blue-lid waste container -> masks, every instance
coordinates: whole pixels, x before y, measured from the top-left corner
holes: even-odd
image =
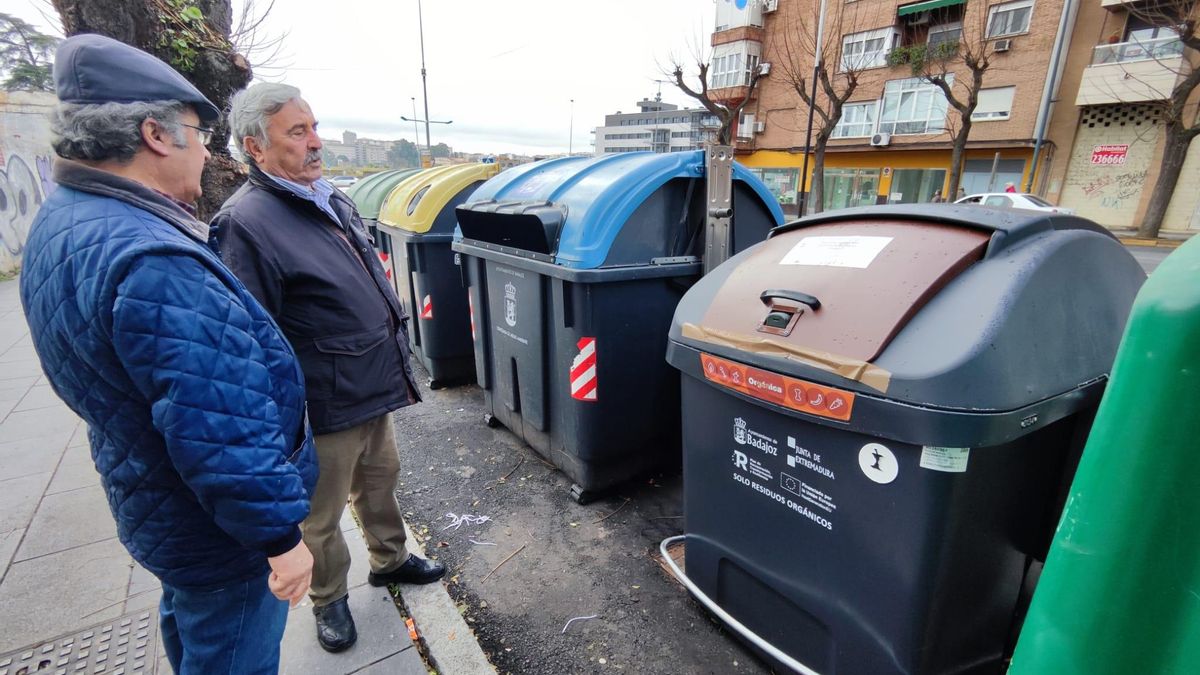
[[[768,240],[732,258],[696,283],[680,302],[670,329],[668,361],[682,372],[685,535],[673,539],[686,541],[684,582],[691,592],[772,663],[802,673],[923,674],[1001,672],[1019,621],[1023,586],[1033,582],[1108,374],[1131,306],[1145,275],[1130,253],[1106,230],[1078,217],[1019,210],[940,205],[853,208],[809,217],[775,229]]]
[[[502,423],[573,479],[572,495],[582,503],[601,490],[678,457],[678,374],[664,363],[665,336],[677,301],[701,273],[705,218],[704,152],[624,153],[592,158],[559,158],[511,168],[481,186],[457,212],[459,231],[453,246],[460,254],[470,289],[477,381],[484,390],[489,424]],[[762,183],[743,168],[733,165],[733,251],[763,240],[770,228],[783,221],[780,207]]]
[[[380,232],[377,223],[380,211],[386,197],[395,186],[409,176],[416,173],[419,169],[401,169],[380,172],[363,178],[348,189],[346,194],[354,203],[364,224],[368,230],[386,275],[395,290],[395,271],[392,256],[393,247],[390,237]]]
[[[492,163],[471,163],[430,168],[412,173],[393,186],[383,203],[378,218],[378,227],[384,236],[393,240],[392,262],[397,293],[413,321],[409,333],[411,348],[430,376],[430,385],[433,389],[472,381],[476,375],[466,288],[456,255],[451,249],[456,223],[454,210],[487,180],[499,172],[499,165]]]

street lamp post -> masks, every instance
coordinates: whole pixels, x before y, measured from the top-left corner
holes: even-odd
[[[421,0],[417,0],[418,7],[419,27],[421,58],[421,71],[425,120],[426,143],[432,164],[432,151],[430,139],[430,129],[428,99],[426,79],[426,70],[424,46],[423,31],[423,14]]]
[[[415,97],[410,97],[412,104],[413,115],[414,131],[414,146],[419,149],[419,130],[417,120],[418,118],[415,103]]]
[[[568,156],[571,156],[573,153],[573,117],[574,99],[570,99],[570,111],[569,134],[569,145]]]

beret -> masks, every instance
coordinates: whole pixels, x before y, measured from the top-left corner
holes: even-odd
[[[88,104],[112,102],[126,103],[148,101],[174,100],[192,105],[202,121],[213,121],[220,117],[219,109],[179,73],[161,60],[141,50],[104,36],[92,34],[80,34],[63,40],[57,51],[54,66],[54,78],[56,93],[61,102]]]

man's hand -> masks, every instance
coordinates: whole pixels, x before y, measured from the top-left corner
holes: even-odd
[[[312,555],[302,540],[291,550],[278,556],[267,558],[272,571],[268,580],[269,589],[278,599],[288,601],[292,608],[301,601],[310,586],[314,561]]]

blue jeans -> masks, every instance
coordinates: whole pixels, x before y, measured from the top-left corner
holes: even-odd
[[[225,675],[274,674],[278,672],[280,647],[288,612],[288,602],[278,600],[268,589],[267,575],[217,590],[199,591],[178,588],[163,584],[160,611],[161,637],[172,669],[178,675]]]

